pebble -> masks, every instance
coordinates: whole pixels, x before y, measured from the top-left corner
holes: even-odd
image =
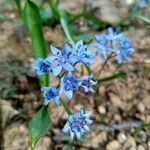
[[[135,139],[131,136],[128,136],[126,141],[124,145],[125,149],[134,150],[135,149],[136,150],[136,143]]]
[[[138,112],[144,113],[145,111],[145,107],[143,103],[141,101],[139,104],[138,102],[137,109],[140,111]]]
[[[99,106],[98,109],[99,113],[102,114],[106,114],[106,108],[103,106]]]
[[[117,138],[120,144],[124,143],[125,142],[127,138],[125,134],[123,133],[119,133]]]
[[[100,143],[103,143],[107,141],[107,133],[104,131],[100,132],[97,136],[96,134],[91,140],[92,145],[94,148],[98,148]]]
[[[117,122],[120,122],[121,120],[121,116],[119,114],[115,114],[113,119]]]
[[[111,142],[107,144],[106,149],[107,150],[120,150],[120,145],[118,141],[116,140],[115,140],[111,141]]]
[[[139,145],[137,149],[138,150],[145,150],[145,149],[143,145]]]
[[[147,136],[145,132],[144,131],[140,131],[137,136],[137,138],[136,136],[137,140],[139,143],[146,142],[147,138]]]

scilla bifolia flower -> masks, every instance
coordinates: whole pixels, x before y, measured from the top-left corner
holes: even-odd
[[[38,75],[40,75],[50,73],[52,72],[52,69],[50,64],[51,64],[49,60],[46,58],[47,59],[40,58],[35,61],[35,66],[34,67],[37,74]]]
[[[45,86],[40,89],[43,91],[44,105],[48,105],[50,103],[48,102],[54,101],[57,105],[57,106],[61,105],[61,103],[58,89],[57,89],[54,87],[45,87]]]
[[[83,89],[85,92],[94,92],[93,87],[92,89],[92,85],[96,85],[94,84],[98,83],[92,80],[93,76],[92,75],[90,76],[83,76],[78,79],[79,88]]]
[[[71,100],[73,96],[73,92],[78,90],[79,85],[78,84],[78,80],[70,71],[68,74],[63,76],[60,83],[60,95],[63,93],[69,101],[70,100]]]
[[[95,59],[95,55],[89,50],[87,45],[84,45],[83,41],[81,40],[73,45],[69,44],[65,44],[62,50],[59,49],[53,46],[51,46],[52,55],[44,59],[40,58],[36,60],[35,65],[35,69],[38,75],[50,73],[54,76],[59,76],[60,82],[57,88],[53,87],[42,87],[44,101],[44,105],[48,105],[53,100],[58,106],[62,104],[69,116],[65,125],[62,131],[65,132],[70,131],[71,139],[75,138],[80,139],[81,135],[89,131],[89,125],[93,122],[89,118],[91,112],[83,109],[79,112],[72,114],[68,106],[61,98],[63,94],[67,100],[71,100],[73,97],[73,93],[78,90],[82,90],[85,92],[94,92],[94,89],[92,87],[96,82],[92,80],[93,76],[86,76],[76,77],[75,75],[76,71],[75,66],[77,63],[82,64],[89,66],[93,63]],[[113,31],[110,27],[107,32],[109,33],[96,36],[95,39],[97,43],[95,47],[97,48],[96,55],[102,56],[106,60],[108,56],[112,52],[117,54],[117,59],[118,63],[122,63],[123,60],[128,60],[130,55],[134,50],[129,39],[125,37],[122,33],[118,34]]]
[[[137,5],[141,8],[143,8],[147,7],[148,3],[148,0],[138,0]]]
[[[128,60],[129,57],[134,50],[132,47],[131,41],[122,33],[116,34],[118,33],[114,32],[112,28],[108,28],[108,30],[107,34],[104,34],[95,36],[96,45],[95,43],[94,47],[98,50],[96,50],[96,55],[100,56],[101,57],[106,60],[111,53],[115,53],[117,56],[117,61],[119,64],[123,62],[123,60]]]
[[[65,125],[63,129],[61,130],[65,133],[69,131],[70,131],[71,139],[74,139],[76,137],[77,139],[81,139],[79,138],[84,134],[89,131],[89,126],[93,121],[89,119],[90,115],[91,115],[91,111],[87,111],[83,109],[81,111],[70,115],[69,116]]]
[[[74,67],[72,65],[70,61],[70,57],[69,56],[71,53],[72,52],[67,49],[63,49],[62,51],[58,49],[55,47],[51,46],[51,50],[53,54],[53,56],[49,56],[48,59],[52,64],[53,75],[55,76],[59,75],[62,70],[63,69],[69,71],[74,71]]]
[[[123,38],[119,41],[118,46],[117,60],[119,64],[122,63],[123,60],[127,60],[128,62],[129,58],[129,57],[134,50],[132,47],[132,44],[129,38]]]

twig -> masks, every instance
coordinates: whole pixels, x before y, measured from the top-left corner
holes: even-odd
[[[141,127],[140,126],[144,123],[140,121],[130,121],[128,122],[123,122],[119,124],[96,124],[95,126],[98,132],[99,131],[112,131],[119,130],[128,129]]]

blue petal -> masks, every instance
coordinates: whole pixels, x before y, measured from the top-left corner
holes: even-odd
[[[59,106],[61,105],[60,97],[58,96],[56,96],[54,100],[56,101],[54,102],[58,105],[56,106]]]
[[[50,56],[45,59],[51,63],[55,63],[55,61],[59,58],[55,56]]]
[[[44,100],[44,105],[48,105],[49,104],[51,100],[45,99]]]
[[[69,122],[67,122],[63,128],[62,131],[63,132],[65,133],[70,129]]]
[[[63,48],[66,53],[71,52],[72,52],[72,50],[71,45],[69,45],[68,43],[64,45],[64,48]]]
[[[55,66],[57,67],[53,68],[52,73],[54,76],[58,76],[62,69],[62,66],[58,65],[60,66]]]
[[[74,68],[70,63],[66,62],[63,66],[65,70],[70,71],[74,71]]]
[[[78,140],[79,138],[80,140],[81,136],[80,132],[76,132],[76,136]]]
[[[78,51],[82,51],[81,50],[83,46],[83,40],[78,41],[75,45],[74,48],[74,49]]]
[[[51,48],[51,52],[55,55],[58,56],[62,56],[62,52],[58,49],[55,47],[51,45],[50,48]]]
[[[70,90],[68,91],[64,91],[64,93],[68,100],[71,100],[73,96],[73,92]]]
[[[113,37],[114,33],[113,29],[111,27],[109,28],[108,29],[108,35],[111,37]]]

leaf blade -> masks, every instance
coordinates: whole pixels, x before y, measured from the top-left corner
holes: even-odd
[[[29,132],[31,137],[32,143],[32,149],[34,149],[38,141],[46,132],[50,127],[51,123],[49,112],[47,107],[45,106],[44,106],[34,115],[29,124]]]
[[[27,0],[25,5],[24,12],[24,18],[32,40],[32,52],[34,57],[37,58],[43,58],[47,57],[47,48],[43,33],[42,28],[41,18],[40,13],[38,8],[34,3],[29,0]],[[41,86],[48,86],[48,75],[44,75],[40,77],[40,82]]]
[[[98,83],[104,82],[116,79],[117,78],[121,78],[125,80],[129,79],[128,78],[128,77],[127,73],[126,73],[122,71],[117,71],[119,72],[115,73],[112,75],[111,76],[102,78],[97,80]]]

